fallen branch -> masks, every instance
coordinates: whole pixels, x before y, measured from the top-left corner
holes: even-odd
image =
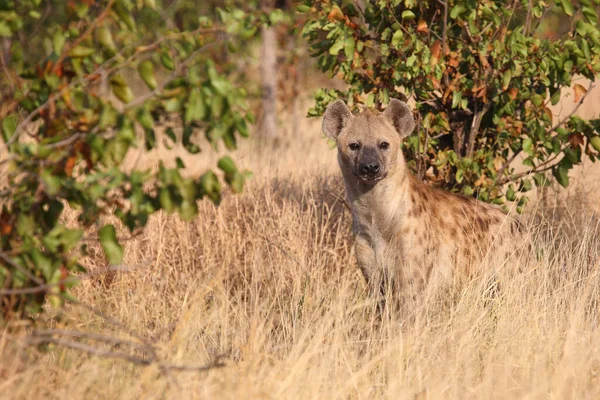
[[[71,340],[64,339],[62,336],[66,336],[91,339],[95,339],[108,344],[119,345],[131,344],[132,341],[92,333],[72,331],[49,330],[49,331],[34,332],[30,337],[25,340],[27,344],[32,345],[53,344],[80,351],[97,356],[124,360],[137,365],[146,366],[156,365],[162,373],[173,371],[179,371],[202,372],[217,368],[225,367],[225,363],[221,361],[226,355],[217,355],[214,360],[208,364],[202,365],[196,365],[174,364],[159,360],[155,346],[143,346],[144,349],[150,350],[151,355],[147,357],[129,354],[125,352],[118,351],[114,351],[108,348],[102,348]],[[135,346],[140,346],[136,342]]]
[[[76,275],[65,278],[53,283],[43,284],[43,281],[33,275],[28,271],[23,269],[15,263],[9,264],[24,273],[31,279],[38,283],[38,286],[25,288],[9,289],[0,289],[0,296],[9,295],[19,295],[41,293],[46,292],[54,287],[76,283],[82,280],[87,279],[113,271],[128,272],[133,271],[149,264],[149,262],[147,262],[134,267],[116,266],[111,266],[95,270],[84,274]],[[1,252],[0,254],[0,258],[6,257]]]

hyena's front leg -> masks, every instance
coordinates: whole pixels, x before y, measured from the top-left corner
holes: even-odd
[[[358,233],[356,236],[355,243],[355,250],[359,267],[367,283],[371,295],[375,298],[381,297],[381,299],[378,303],[378,310],[381,316],[385,303],[383,297],[385,296],[387,284],[386,273],[385,269],[380,264],[369,236]]]

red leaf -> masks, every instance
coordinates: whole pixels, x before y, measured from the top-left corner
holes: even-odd
[[[574,133],[569,136],[568,140],[573,148],[576,148],[584,144],[584,138],[582,134],[580,133]]]
[[[422,33],[427,33],[428,31],[428,26],[426,22],[422,19],[421,18],[418,22],[416,31]]]
[[[436,65],[438,63],[441,51],[441,42],[438,40],[436,40],[431,47],[431,63],[432,65]]]

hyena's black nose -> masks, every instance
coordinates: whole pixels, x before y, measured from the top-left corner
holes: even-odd
[[[379,163],[373,162],[371,163],[365,163],[360,165],[360,170],[361,174],[366,175],[374,174],[380,171],[380,167]]]

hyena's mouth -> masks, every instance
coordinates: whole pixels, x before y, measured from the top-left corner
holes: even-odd
[[[383,179],[388,175],[386,174],[382,174],[373,176],[371,175],[359,175],[357,174],[356,176],[360,182],[371,185],[375,185],[375,184]]]

